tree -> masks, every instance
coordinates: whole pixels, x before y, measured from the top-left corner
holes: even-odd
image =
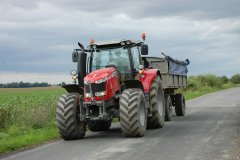
[[[229,78],[228,80],[227,76],[224,75],[224,76],[219,77],[221,80],[223,84],[225,84],[229,82]]]
[[[240,84],[240,74],[236,74],[231,77],[231,82],[235,84]]]

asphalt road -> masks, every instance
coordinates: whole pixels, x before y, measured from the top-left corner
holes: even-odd
[[[64,141],[62,140],[44,145],[33,149],[3,157],[0,159],[9,160],[110,160],[114,159],[115,160],[206,160],[237,159],[239,158],[233,156],[233,150],[236,150],[237,138],[235,137],[240,136],[239,130],[240,128],[240,88],[235,88],[207,95],[188,101],[187,102],[187,107],[188,105],[186,116],[182,117],[174,117],[172,122],[165,122],[165,128],[153,130],[148,130],[143,138],[126,138],[122,136],[118,124],[115,124],[109,132],[100,132],[96,133],[88,132],[86,136],[83,140],[71,141]]]

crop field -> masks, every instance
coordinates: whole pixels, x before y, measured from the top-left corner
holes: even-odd
[[[7,151],[15,150],[17,148],[21,148],[23,147],[40,143],[50,139],[55,139],[59,137],[55,122],[55,110],[58,97],[66,91],[58,87],[41,87],[39,88],[10,89],[0,89],[0,153]]]

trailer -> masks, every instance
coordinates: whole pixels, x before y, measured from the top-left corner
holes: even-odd
[[[165,120],[169,122],[172,118],[172,109],[175,108],[176,115],[179,116],[184,116],[185,114],[185,98],[183,94],[178,92],[177,94],[176,91],[180,88],[186,88],[187,86],[187,73],[188,71],[187,66],[191,62],[187,59],[184,61],[180,61],[172,58],[162,53],[164,56],[164,58],[159,57],[147,56],[142,56],[143,62],[144,60],[145,67],[158,69],[160,72],[162,85],[163,87],[165,98]]]
[[[159,69],[160,71],[161,76],[162,80],[162,84],[164,89],[171,89],[186,88],[187,86],[187,74],[188,70],[187,69],[187,63],[178,61],[172,61],[166,58],[154,57],[145,57],[151,67],[154,68]]]

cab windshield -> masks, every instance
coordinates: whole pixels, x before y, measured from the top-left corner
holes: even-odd
[[[93,51],[92,68],[91,66],[92,71],[104,68],[108,65],[115,65],[120,73],[130,73],[130,63],[128,49],[118,48],[110,48],[112,49],[106,48],[108,49],[101,49],[100,51],[94,52]]]

